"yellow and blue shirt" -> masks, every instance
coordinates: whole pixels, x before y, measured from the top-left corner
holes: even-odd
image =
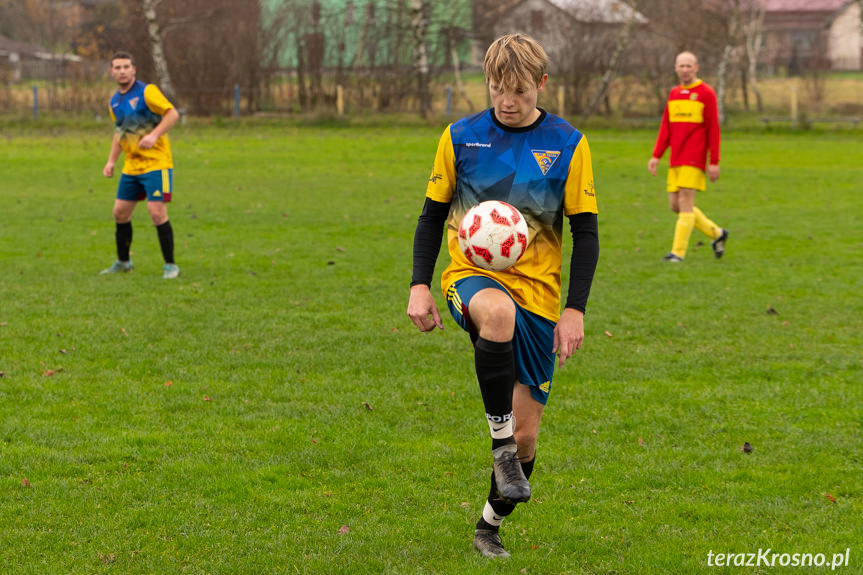
[[[501,283],[519,305],[530,311],[555,322],[559,319],[560,307],[562,241],[562,223],[565,216],[586,212],[597,213],[591,157],[586,137],[566,121],[543,110],[537,121],[528,127],[514,128],[501,124],[490,109],[462,119],[448,126],[441,137],[426,194],[433,201],[450,204],[447,238],[451,262],[441,276],[444,294],[457,280],[474,275],[485,275]],[[503,271],[488,271],[473,266],[459,249],[457,230],[462,217],[473,206],[488,199],[504,201],[519,209],[527,221],[530,235],[528,249],[515,266]]]
[[[158,125],[166,112],[174,107],[155,85],[136,81],[127,93],[116,92],[110,101],[110,114],[115,123],[119,143],[125,154],[123,174],[138,175],[153,171],[173,168],[170,144],[167,134],[161,136],[152,149],[139,149],[138,142]]]

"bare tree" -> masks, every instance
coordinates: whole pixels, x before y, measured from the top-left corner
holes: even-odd
[[[417,77],[417,84],[421,116],[425,118],[431,114],[431,99],[429,83],[429,66],[426,39],[426,35],[428,27],[428,19],[427,15],[429,9],[428,0],[410,0],[409,5],[413,33],[414,55],[414,64]]]
[[[630,5],[631,12],[620,32],[618,36],[616,46],[609,63],[602,77],[602,78],[582,116],[582,121],[586,121],[590,116],[594,114],[599,104],[607,95],[610,84],[615,77],[621,57],[626,50],[631,38],[633,27],[639,15],[637,9],[639,0],[632,0]]]
[[[456,20],[457,14],[455,2],[451,2],[449,6],[449,21],[446,29],[447,37],[447,42],[455,79],[457,92],[466,102],[470,111],[474,112],[474,105],[465,89],[461,73],[461,64],[458,52],[458,41],[469,33],[465,30],[456,26]]]
[[[727,119],[725,107],[725,96],[727,89],[728,68],[731,65],[738,39],[740,24],[740,0],[731,0],[730,10],[727,17],[727,34],[718,70],[718,77],[717,100],[719,120],[721,124],[725,124]]]
[[[141,0],[141,4],[146,21],[150,42],[151,52],[159,82],[160,87],[165,96],[172,101],[176,101],[176,97],[169,71],[167,59],[165,58],[162,41],[162,36],[156,14],[156,7],[160,4],[162,0]]]
[[[759,112],[763,111],[762,95],[758,86],[758,63],[764,31],[764,20],[766,9],[766,0],[749,0],[746,10],[746,16],[743,27],[744,44],[748,67],[748,78],[750,87],[755,95],[757,108]]]

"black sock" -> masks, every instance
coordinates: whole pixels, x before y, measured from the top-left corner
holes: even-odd
[[[515,380],[515,362],[512,341],[502,342],[494,342],[479,337],[475,344],[475,368],[487,417],[491,424],[504,424],[512,419],[512,399]],[[503,439],[494,447],[511,442]]]
[[[130,247],[133,235],[132,225],[131,221],[124,223],[116,223],[115,237],[118,257],[118,261],[126,262],[130,262]]]
[[[492,470],[491,479],[491,485],[489,495],[487,500],[494,510],[495,514],[504,517],[510,515],[516,506],[505,502],[497,496],[496,482],[494,473]],[[534,467],[535,457],[529,461],[521,461],[522,470],[526,478],[529,479]],[[486,524],[485,520],[481,520]]]
[[[499,530],[499,526],[495,526],[488,523],[484,520],[481,516],[476,525],[476,529],[480,529],[489,530],[496,532]]]
[[[156,228],[164,261],[169,264],[174,264],[174,248],[173,231],[170,221],[165,221],[163,224],[156,226]]]

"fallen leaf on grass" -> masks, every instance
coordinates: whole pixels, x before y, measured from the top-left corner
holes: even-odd
[[[203,396],[203,400],[206,402],[209,402],[213,400],[208,396],[204,395],[206,396]]]
[[[0,371],[0,378],[6,377],[6,376],[5,372]]]
[[[754,447],[748,442],[743,442],[745,443],[741,446],[740,450],[745,453],[751,453],[754,449]]]
[[[833,503],[836,503],[837,501],[835,497],[828,493],[825,494],[825,495],[827,499]]]
[[[341,534],[346,534],[350,532],[350,530],[349,526],[345,525],[343,525],[339,528],[338,533]]]
[[[470,507],[471,504],[468,502],[461,502],[460,505],[461,507],[466,508]]]
[[[55,371],[51,369],[47,369],[42,371],[42,375],[46,377],[50,377],[54,375],[55,373]]]
[[[373,409],[373,408],[369,403],[364,401],[362,404],[367,410],[372,411]]]
[[[644,446],[645,442],[644,442],[643,438],[639,437],[638,438],[638,443],[640,446]]]
[[[116,560],[116,554],[110,553],[106,554],[99,554],[100,559],[103,564],[108,565],[115,562]]]
[[[604,332],[606,336],[610,338],[614,337],[612,333],[609,331],[607,330]]]
[[[31,487],[31,484],[27,478],[24,478],[21,483],[22,487],[29,488]]]
[[[125,328],[121,328],[121,332],[123,335],[128,337],[128,333],[126,332]]]
[[[168,387],[172,386],[173,385],[173,381],[171,380],[167,380],[169,381],[165,381],[164,385]]]
[[[778,315],[779,313],[778,311],[769,304],[768,304],[766,309],[766,313],[772,315]]]

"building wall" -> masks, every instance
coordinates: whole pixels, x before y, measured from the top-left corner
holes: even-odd
[[[849,2],[833,21],[828,33],[829,51],[832,69],[837,70],[863,70],[863,62],[861,58],[863,54],[863,29],[861,29],[860,6],[857,2]]]

